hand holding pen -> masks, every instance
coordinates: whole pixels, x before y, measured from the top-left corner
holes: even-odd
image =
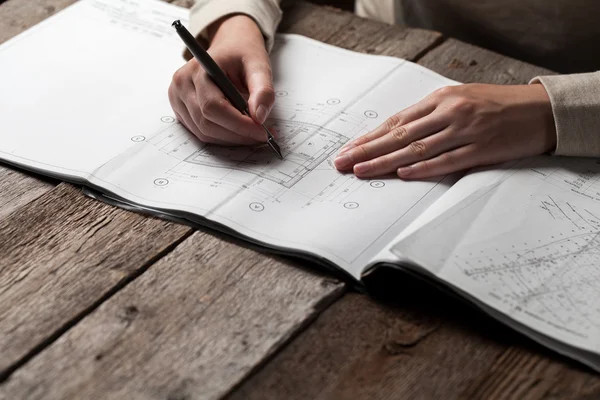
[[[169,92],[170,102],[179,120],[203,142],[228,145],[247,145],[267,142],[279,156],[279,149],[269,132],[263,125],[274,103],[274,93],[269,59],[260,30],[250,18],[243,16],[233,16],[221,23],[215,32],[209,53],[228,78],[233,91],[228,86],[210,66],[210,61],[197,61],[202,55],[198,55],[175,73]],[[233,85],[239,88],[247,88],[250,96],[247,104]],[[183,40],[187,31],[180,25],[173,23]],[[187,47],[193,45],[188,39]],[[196,53],[204,52],[200,47]]]

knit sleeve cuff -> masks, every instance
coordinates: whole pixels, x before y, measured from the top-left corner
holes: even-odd
[[[530,83],[540,83],[545,87],[551,102],[557,134],[557,146],[554,152],[555,155],[600,157],[600,72],[567,75],[543,76],[534,78]]]
[[[282,12],[276,1],[270,0],[265,1],[243,0],[199,0],[192,8],[190,12],[190,32],[196,37],[208,41],[207,29],[210,25],[221,18],[231,14],[243,14],[248,16],[256,22],[264,35],[266,48],[270,52],[273,46],[275,32],[282,16]]]

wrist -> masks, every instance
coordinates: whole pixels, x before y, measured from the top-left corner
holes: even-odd
[[[542,84],[537,83],[526,86],[532,94],[533,100],[538,110],[538,116],[540,119],[540,128],[543,132],[544,144],[546,151],[553,151],[556,149],[557,141],[557,135],[554,117],[551,102],[548,94],[545,88]]]
[[[243,14],[230,14],[216,21],[207,28],[208,39],[210,44],[228,40],[260,42],[264,47],[264,39],[261,30],[252,18]]]

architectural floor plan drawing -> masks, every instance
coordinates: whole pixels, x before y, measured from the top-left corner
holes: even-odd
[[[316,168],[324,161],[336,153],[349,140],[345,136],[317,125],[291,121],[271,119],[267,122],[272,129],[279,133],[282,138],[281,145],[284,160],[274,159],[272,151],[266,146],[244,147],[229,147],[205,145],[184,160],[185,163],[242,170],[270,180],[287,188],[291,188],[307,174]]]
[[[147,140],[149,144],[176,162],[158,178],[163,187],[165,182],[194,182],[198,184],[212,185],[217,179],[220,186],[229,186],[232,190],[249,189],[261,200],[278,200],[291,189],[305,198],[305,206],[317,201],[341,201],[356,188],[370,182],[360,181],[352,175],[340,175],[333,166],[333,159],[343,145],[352,138],[369,131],[369,121],[374,121],[378,115],[374,110],[347,111],[343,108],[349,106],[336,98],[327,98],[320,102],[306,103],[296,99],[293,92],[277,91],[276,103],[266,124],[276,137],[285,159],[279,160],[266,145],[248,146],[219,146],[200,142],[171,116],[161,117],[162,129]],[[319,176],[320,185],[297,186],[308,174],[314,173]],[[143,145],[147,138],[140,136],[131,139]],[[386,185],[382,182],[371,183],[372,187],[382,188]],[[346,208],[359,207],[358,203],[348,202]],[[207,175],[207,168],[211,170]]]
[[[243,171],[271,181],[289,189],[328,159],[334,156],[349,139],[361,133],[366,133],[367,127],[363,121],[374,118],[375,112],[370,110],[362,115],[345,111],[343,107],[347,106],[338,99],[332,98],[313,104],[305,104],[294,99],[293,93],[279,90],[276,95],[276,103],[266,124],[275,134],[284,156],[283,160],[277,159],[266,145],[260,146],[249,146],[227,147],[199,143],[200,147],[169,171],[172,176],[189,180],[199,176],[198,170],[205,166]],[[186,133],[180,131],[171,136],[169,142],[175,142]],[[157,138],[160,144],[164,146],[164,139]],[[172,129],[167,135],[174,134]]]

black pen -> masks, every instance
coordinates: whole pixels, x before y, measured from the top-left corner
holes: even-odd
[[[209,76],[224,94],[231,104],[243,114],[250,116],[248,108],[248,104],[226,75],[200,44],[182,24],[178,19],[172,24],[190,52],[203,67]],[[268,138],[267,142],[273,151],[283,160],[283,156],[279,147],[275,141],[273,136],[269,131],[264,124],[260,124],[267,134]]]

